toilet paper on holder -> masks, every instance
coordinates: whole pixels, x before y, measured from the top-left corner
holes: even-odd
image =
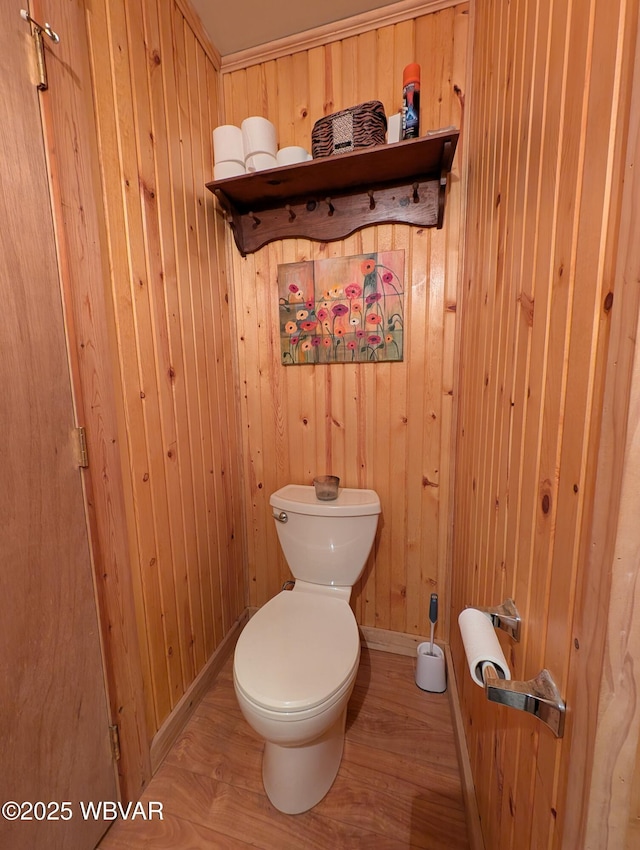
[[[510,679],[511,675],[507,662],[497,637],[490,617],[475,608],[468,608],[460,613],[458,621],[467,660],[471,676],[475,683],[484,688],[483,667],[488,663],[494,666],[499,677],[505,679]]]
[[[488,700],[533,715],[550,728],[555,736],[561,738],[564,733],[566,706],[549,670],[544,669],[533,679],[525,681],[512,681],[510,671],[494,629],[497,625],[495,621],[495,611],[484,609],[466,608],[459,616],[458,621],[471,676],[475,683],[484,688]],[[518,618],[518,633],[520,623]]]

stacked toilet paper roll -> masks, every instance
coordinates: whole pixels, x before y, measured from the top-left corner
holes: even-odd
[[[213,130],[214,164],[214,179],[218,180],[238,176],[245,173],[245,158],[241,128],[234,125],[221,125]]]
[[[291,145],[278,150],[275,124],[261,116],[250,116],[243,121],[240,128],[234,125],[222,125],[213,130],[214,164],[214,179],[218,180],[287,165],[305,162],[313,157],[304,147]]]
[[[261,116],[250,116],[243,121],[241,126],[246,172],[254,172],[276,167],[277,144],[276,129],[272,122]]]
[[[296,164],[308,161],[312,158],[311,154],[303,147],[299,146],[286,146],[286,147],[279,149],[276,156],[278,166],[283,166]]]
[[[483,671],[483,666],[488,663],[493,664],[500,678],[510,679],[510,670],[499,642],[491,619],[484,613],[474,608],[468,608],[460,613],[458,620],[467,660],[471,676],[474,682],[484,688]]]

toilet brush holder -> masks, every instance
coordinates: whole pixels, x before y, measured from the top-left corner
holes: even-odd
[[[446,689],[446,670],[444,653],[442,649],[434,643],[433,646],[429,641],[418,644],[415,679],[417,686],[423,690],[434,693],[443,693]]]

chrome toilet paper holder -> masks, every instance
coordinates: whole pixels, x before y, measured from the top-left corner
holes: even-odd
[[[500,678],[493,664],[487,663],[482,671],[485,684],[485,690],[488,700],[529,713],[537,717],[550,728],[556,737],[563,738],[566,712],[566,706],[548,670],[544,669],[534,678],[524,682]]]
[[[516,642],[520,642],[521,624],[521,618],[515,604],[513,598],[508,598],[500,605],[487,607],[473,606],[477,610],[489,616],[494,626],[508,633],[511,638]]]
[[[534,715],[549,727],[556,737],[563,737],[565,724],[566,706],[549,671],[544,669],[532,679],[525,681],[516,681],[504,677],[504,672],[498,669],[495,662],[487,658],[481,664],[481,675],[478,669],[474,680],[479,684],[483,683],[487,699],[492,702],[498,703]],[[500,605],[493,607],[470,606],[487,617],[495,628],[499,628],[507,632],[514,641],[520,641],[521,619],[513,599],[509,598]]]

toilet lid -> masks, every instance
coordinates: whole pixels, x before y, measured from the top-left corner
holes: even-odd
[[[283,591],[258,610],[245,627],[238,640],[234,657],[234,671],[237,684],[251,701],[265,708],[282,711],[303,711],[326,701],[343,686],[359,659],[359,634],[353,613],[345,600],[303,591]]]

